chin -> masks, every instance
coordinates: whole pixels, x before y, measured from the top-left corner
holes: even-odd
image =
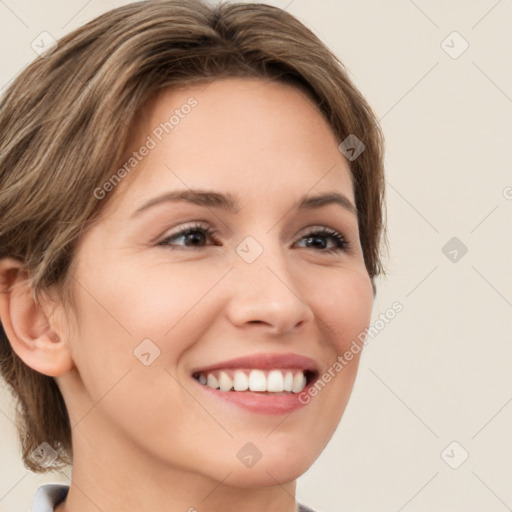
[[[272,435],[267,439],[253,445],[242,443],[243,448],[239,449],[240,442],[238,442],[233,459],[231,454],[225,458],[227,463],[227,458],[231,459],[229,464],[222,464],[221,475],[217,475],[222,480],[227,474],[232,472],[226,482],[233,486],[251,488],[275,486],[277,484],[284,484],[295,480],[308,470],[322,451],[323,446],[311,446],[303,439],[295,442],[291,439],[287,441],[282,438],[271,441]],[[245,462],[244,457],[245,453],[250,454]],[[252,461],[250,455],[254,456]]]
[[[309,460],[284,460],[273,457],[265,463],[261,460],[252,468],[240,467],[231,468],[221,475],[217,475],[215,479],[221,481],[225,478],[229,471],[232,471],[225,483],[235,487],[250,488],[275,487],[277,485],[282,485],[294,481],[309,469],[313,461]]]

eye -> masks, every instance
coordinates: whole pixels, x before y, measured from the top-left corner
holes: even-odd
[[[310,231],[300,239],[302,240],[306,240],[308,246],[315,246],[321,245],[319,252],[326,253],[333,253],[341,251],[347,251],[350,247],[348,242],[343,235],[339,232],[330,228],[322,227],[322,228]],[[324,239],[330,239],[334,242],[334,247],[326,248]]]
[[[167,237],[157,245],[168,246],[181,245],[172,243],[174,241],[181,238],[185,243],[184,247],[202,247],[205,240],[213,235],[216,232],[212,228],[198,224],[195,224]]]
[[[322,227],[308,232],[300,238],[299,242],[306,240],[306,248],[318,248],[315,252],[328,253],[333,253],[341,251],[346,251],[351,247],[343,235],[339,232],[330,228]],[[173,249],[176,247],[185,247],[200,248],[205,246],[209,238],[215,241],[213,235],[217,232],[208,226],[204,226],[200,224],[195,224],[191,226],[183,229],[176,233],[170,235],[158,243],[159,246],[165,246]],[[334,246],[326,247],[328,243],[324,239],[331,240]],[[175,243],[180,240],[185,243]]]

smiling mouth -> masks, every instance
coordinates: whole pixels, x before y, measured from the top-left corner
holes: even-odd
[[[223,392],[255,392],[265,394],[293,394],[300,393],[318,377],[317,371],[298,369],[272,369],[272,370],[239,368],[241,369],[229,369],[201,372],[196,372],[191,376],[204,386]]]

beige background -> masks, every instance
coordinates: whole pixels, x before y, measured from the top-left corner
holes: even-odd
[[[313,29],[339,56],[381,119],[387,139],[387,189],[390,250],[388,260],[389,276],[380,282],[374,313],[376,318],[398,300],[404,308],[366,347],[351,401],[333,441],[311,469],[299,482],[298,498],[321,511],[490,512],[512,511],[512,276],[512,150],[512,40],[510,36],[512,9],[511,1],[375,0],[275,0],[268,2],[286,8]],[[2,0],[0,4],[0,90],[35,56],[30,43],[44,30],[57,38],[123,1],[69,0],[52,1]],[[19,459],[9,399],[3,392],[0,397],[0,512],[28,511],[37,485],[45,481],[63,481],[63,477],[38,477],[25,470]],[[453,236],[469,250],[462,258],[460,248],[441,250]],[[457,470],[449,467],[459,462],[467,450],[469,457]],[[466,40],[470,47],[456,59]]]

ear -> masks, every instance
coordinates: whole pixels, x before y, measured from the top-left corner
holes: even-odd
[[[22,263],[12,258],[5,258],[0,260],[0,321],[13,350],[27,366],[43,374],[56,377],[68,372],[74,367],[70,349],[65,336],[65,317],[62,303],[52,303],[46,296],[40,300],[40,306],[35,302],[33,290],[27,280],[29,276]]]

